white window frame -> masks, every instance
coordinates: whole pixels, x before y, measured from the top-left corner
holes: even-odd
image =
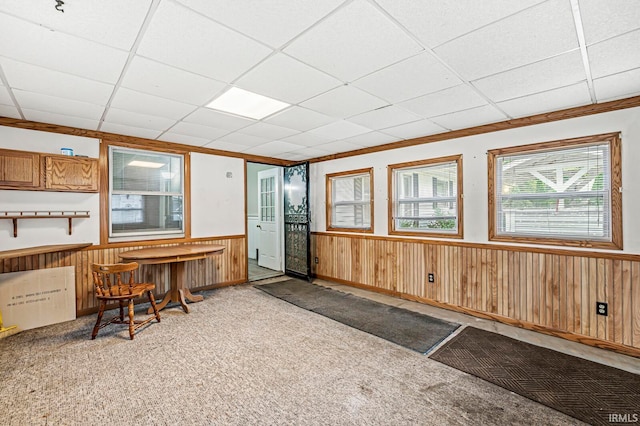
[[[326,210],[327,230],[332,231],[372,233],[374,224],[374,215],[373,208],[374,204],[373,189],[373,168],[368,168],[336,173],[326,175]],[[334,182],[338,180],[364,178],[362,177],[368,177],[369,183],[369,199],[354,200],[337,202],[335,198],[335,187]],[[335,215],[335,207],[340,206],[353,206],[354,210],[358,206],[363,206],[363,215],[367,205],[369,206],[369,225],[364,225],[367,221],[363,219],[363,225],[359,226],[354,223],[349,226],[337,225]],[[363,195],[367,192],[363,190]]]

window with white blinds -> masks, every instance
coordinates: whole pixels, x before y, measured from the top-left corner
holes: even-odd
[[[446,236],[461,237],[462,229],[460,220],[462,211],[460,191],[461,183],[461,156],[448,157],[408,163],[397,164],[389,166],[390,178],[392,182],[392,207],[393,215],[390,226],[390,233],[409,234],[439,234]]]
[[[182,155],[161,153],[152,151],[136,150],[112,146],[109,150],[110,205],[109,234],[110,241],[137,239],[176,237],[184,237],[184,215],[183,211],[184,197],[184,159]]]
[[[373,199],[371,195],[372,189],[372,169],[363,169],[332,174],[327,175],[327,229],[332,230],[367,232],[372,232],[372,213]]]
[[[612,151],[616,150],[619,160],[619,148],[612,146],[611,138],[596,137],[596,141],[582,138],[578,141],[563,141],[505,150],[489,151],[493,181],[489,186],[494,188],[493,201],[493,239],[506,238],[537,240],[565,241],[587,246],[599,243],[611,243],[614,239],[614,231],[619,224],[618,214],[612,205],[620,196],[619,170],[620,164],[617,160],[618,171],[612,176],[612,161],[616,158]]]

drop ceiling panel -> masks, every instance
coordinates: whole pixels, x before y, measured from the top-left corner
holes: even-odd
[[[338,142],[333,142],[317,146],[318,149],[325,150],[332,153],[337,153],[351,151],[360,149],[364,148],[364,146],[342,141],[336,141]]]
[[[369,133],[363,134],[344,139],[340,141],[365,147],[370,147],[399,141],[401,138],[396,137],[386,134],[379,132],[371,132]]]
[[[96,130],[100,121],[97,120],[93,120],[77,117],[43,111],[39,111],[26,109],[21,109],[24,115],[26,120],[48,123],[64,126],[67,126],[91,130]]]
[[[0,104],[0,116],[2,116],[12,118],[21,119],[21,117],[16,107]]]
[[[640,8],[636,0],[579,0],[580,11],[584,30],[585,37],[587,44],[591,44],[640,28]]]
[[[163,98],[135,91],[125,88],[119,88],[111,102],[111,107],[113,107],[125,110],[162,117],[170,118],[178,120],[182,118],[195,110],[195,106],[186,104]]]
[[[244,152],[245,150],[250,148],[250,146],[243,145],[239,145],[235,143],[226,142],[222,140],[217,140],[204,145],[205,148],[215,149],[233,152]]]
[[[295,130],[267,123],[259,122],[241,129],[239,132],[245,134],[261,137],[269,139],[279,139],[299,133],[297,130]]]
[[[248,68],[254,65],[271,53],[271,49],[212,21],[190,10],[171,2],[162,2],[156,12],[137,51],[141,55],[183,69],[189,70],[207,77],[230,83]]]
[[[435,49],[435,53],[467,79],[473,80],[557,55],[579,47],[570,3],[564,0],[550,0],[451,41]]]
[[[636,68],[636,69],[600,78],[593,81],[596,96],[599,101],[605,101],[623,97],[627,97],[631,94],[640,93],[640,68]]]
[[[489,98],[496,102],[553,89],[577,83],[586,80],[586,76],[580,52],[578,50],[517,68],[475,81],[473,85]]]
[[[426,45],[433,48],[445,42],[508,16],[542,1],[543,0],[494,0],[487,2],[472,0],[443,1],[439,0],[424,0],[412,2],[392,0],[378,0],[379,4]]]
[[[594,45],[587,48],[593,78],[597,78],[636,68],[640,65],[640,29],[608,40]]]
[[[161,130],[163,131],[174,125],[176,121],[172,119],[133,112],[112,107],[108,111],[105,118],[105,122],[141,128],[144,129]]]
[[[37,93],[27,92],[20,90],[14,90],[13,93],[19,105],[22,109],[28,109],[81,118],[91,119],[97,122],[101,117],[104,111],[104,107],[98,105],[50,96]]]
[[[256,122],[255,120],[248,119],[220,112],[218,112],[208,108],[200,108],[189,115],[182,121],[208,126],[215,127],[232,131],[237,130],[250,125]]]
[[[586,83],[581,83],[574,85],[565,87],[524,97],[510,100],[498,103],[498,107],[513,117],[521,117],[583,105],[590,104],[590,96]]]
[[[16,60],[91,79],[105,82],[114,83],[118,80],[128,56],[127,52],[55,31],[51,31],[41,26],[34,24],[0,13],[0,40],[21,40],[14,43],[3,42],[2,47],[2,55]]]
[[[391,102],[399,102],[460,84],[462,81],[429,53],[422,53],[357,80],[352,85],[361,88],[369,93]]]
[[[333,140],[340,140],[360,134],[370,132],[371,129],[344,120],[340,120],[309,131],[310,133]]]
[[[352,116],[387,105],[387,102],[379,98],[373,96],[349,85],[344,85],[320,95],[301,104],[302,106],[324,114],[338,118],[344,118]]]
[[[253,147],[245,151],[247,153],[256,155],[275,156],[280,155],[285,153],[303,148],[303,147],[298,145],[281,141],[274,141],[255,147]]]
[[[447,130],[429,120],[424,120],[384,129],[382,132],[402,139],[409,139],[424,136],[441,133]]]
[[[344,0],[298,0],[294,1],[286,0],[236,0],[232,1],[224,0],[178,0],[182,3],[213,19],[265,43],[273,47],[279,47],[312,25],[340,4]]]
[[[355,0],[344,7],[302,35],[283,51],[344,81],[351,81],[384,67],[416,54],[423,49],[400,28],[371,4],[363,0]]]
[[[453,113],[431,118],[432,121],[444,128],[454,130],[477,126],[506,120],[508,118],[501,112],[492,105],[483,106]]]
[[[14,105],[14,103],[10,96],[8,91],[5,87],[0,84],[0,104],[7,105]]]
[[[179,122],[169,129],[168,133],[174,133],[191,137],[195,137],[200,139],[204,139],[208,141],[219,138],[229,133],[231,131],[223,129],[191,123]]]
[[[348,121],[356,123],[371,129],[376,130],[399,125],[420,120],[424,117],[420,116],[401,108],[391,105],[371,111],[349,118]]]
[[[14,15],[28,21],[33,21],[53,30],[62,32],[121,49],[127,50],[131,48],[137,36],[140,27],[144,21],[151,4],[151,0],[110,0],[109,2],[99,1],[70,1],[62,2],[61,8],[63,12],[56,10],[56,1],[45,2],[39,1],[7,1],[0,3],[0,11]]]
[[[472,89],[464,84],[400,103],[399,106],[413,112],[426,118],[463,110],[487,104],[485,100]]]
[[[108,132],[118,134],[123,134],[138,137],[144,138],[153,139],[157,138],[162,132],[161,131],[120,124],[115,123],[103,122],[101,125],[100,130],[104,132]]]
[[[308,159],[316,157],[319,157],[331,154],[331,152],[317,148],[305,147],[305,148],[289,152],[287,157],[292,160],[301,160]]]
[[[301,131],[309,130],[329,123],[334,120],[334,119],[326,115],[304,108],[296,106],[293,106],[264,120],[265,122]]]
[[[171,132],[167,132],[158,137],[158,140],[195,146],[201,146],[205,145],[211,141],[211,138],[202,138]]]
[[[91,103],[99,105],[106,105],[113,90],[113,86],[62,72],[55,71],[45,68],[11,60],[7,58],[0,58],[0,64],[11,87],[31,92]]]
[[[226,135],[216,140],[215,142],[224,142],[230,144],[239,145],[248,147],[252,147],[260,145],[267,143],[271,141],[270,139],[235,132]]]
[[[290,142],[308,147],[316,146],[321,144],[330,142],[332,139],[325,137],[308,132],[304,132],[284,138],[282,139],[285,141]]]
[[[341,81],[287,56],[282,54],[277,54],[270,57],[235,82],[238,87],[292,104],[296,104],[341,85]]]
[[[193,105],[202,105],[209,101],[227,85],[222,82],[208,78],[138,56],[134,56],[122,81],[122,86],[153,95]]]

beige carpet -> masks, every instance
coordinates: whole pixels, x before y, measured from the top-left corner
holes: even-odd
[[[112,326],[102,330],[94,342],[89,339],[95,316],[84,317],[74,321],[24,332],[0,341],[0,425],[81,425],[104,424],[169,425],[245,425],[250,424],[317,425],[580,424],[575,419],[432,360],[423,355],[284,302],[249,286],[244,285],[204,293],[205,301],[191,305],[191,315],[176,307],[162,310],[162,322],[152,324],[138,333],[134,341],[129,341],[126,329]]]

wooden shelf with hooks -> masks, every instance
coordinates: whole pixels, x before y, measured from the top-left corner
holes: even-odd
[[[0,210],[0,219],[11,219],[13,222],[13,236],[17,238],[18,220],[23,219],[41,219],[64,218],[68,219],[68,232],[70,236],[72,233],[72,220],[75,218],[90,218],[89,211],[7,211],[1,212]]]

